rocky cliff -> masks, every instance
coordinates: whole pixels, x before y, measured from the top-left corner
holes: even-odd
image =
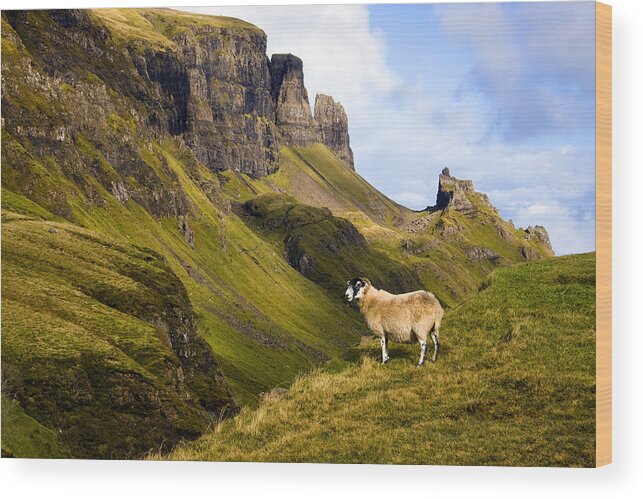
[[[319,140],[315,124],[311,112],[307,91],[304,85],[303,62],[297,57],[290,54],[274,54],[271,59],[270,67],[272,82],[272,94],[275,102],[276,122],[284,139],[287,144],[296,146],[309,145]]]
[[[461,180],[451,176],[448,168],[444,168],[439,177],[438,189],[435,208],[443,210],[448,209],[453,209],[465,213],[470,213],[476,209],[466,195],[469,193],[474,194],[475,192],[472,180]]]
[[[159,82],[170,96],[177,81],[184,79],[186,87],[175,93],[174,103],[179,105],[178,114],[185,113],[184,124],[171,132],[183,134],[186,142],[200,161],[215,170],[231,169],[253,176],[264,176],[276,170],[277,166],[279,139],[275,122],[275,112],[270,91],[270,77],[265,53],[266,45],[266,35],[258,30],[234,30],[205,26],[200,28],[188,30],[174,38],[177,49],[174,55],[179,66],[180,78],[160,76]],[[161,63],[156,65],[159,73],[172,66],[161,58]],[[159,56],[148,53],[148,57],[156,62]]]
[[[52,12],[5,12],[5,65],[13,66],[3,79],[4,129],[17,143],[30,142],[44,155],[52,155],[73,184],[80,187],[97,206],[104,204],[93,179],[121,200],[134,199],[156,216],[186,216],[191,210],[184,193],[163,188],[158,167],[150,167],[150,144],[170,135],[180,138],[195,157],[213,171],[234,170],[258,179],[277,170],[280,146],[286,145],[308,145],[322,140],[352,167],[345,113],[331,98],[322,98],[318,107],[319,124],[312,116],[304,83],[302,60],[292,55],[274,55],[271,62],[266,56],[266,35],[248,23],[181,23],[179,30],[167,11],[151,10],[137,14],[136,24],[144,21],[149,32],[143,40],[123,34],[139,24],[125,25],[120,12],[58,11]],[[42,202],[52,211],[68,218],[71,214],[67,194],[41,177],[30,188],[35,196],[48,197]],[[7,146],[4,150],[6,163],[24,170],[23,148]],[[76,55],[72,60],[63,56],[72,49]],[[89,178],[86,163],[94,164]],[[103,168],[102,159],[113,168]]]
[[[350,146],[350,139],[348,131],[348,119],[345,111],[341,103],[335,101],[332,97],[321,94],[317,94],[315,102],[315,118],[318,128],[320,142],[326,145],[353,170],[355,169],[354,164],[353,152]]]

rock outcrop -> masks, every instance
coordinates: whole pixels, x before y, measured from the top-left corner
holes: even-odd
[[[548,249],[552,256],[554,254],[548,234],[544,226],[538,225],[535,226],[529,226],[525,231],[527,240],[536,240],[547,249]]]
[[[471,260],[475,261],[484,260],[488,260],[495,263],[499,260],[500,256],[494,251],[488,248],[482,247],[472,247],[465,251],[466,256]]]
[[[177,116],[177,123],[170,131],[176,134],[181,132],[198,159],[212,169],[219,170],[233,169],[257,178],[276,171],[278,158],[278,135],[275,123],[275,113],[271,92],[271,83],[266,54],[266,36],[261,30],[235,30],[205,26],[186,31],[174,38],[177,48],[176,57],[180,65],[177,78],[161,79],[161,86],[168,89],[175,106],[172,117]],[[173,68],[172,64],[162,61],[156,68],[160,69]],[[177,82],[183,82],[184,88],[176,88]],[[159,57],[157,52],[152,60]]]
[[[531,226],[526,229],[516,230],[511,220],[507,221],[503,220],[498,211],[491,203],[487,195],[476,191],[471,180],[464,180],[453,177],[448,168],[444,168],[439,176],[438,190],[435,205],[427,207],[426,214],[403,226],[406,230],[415,234],[435,225],[433,230],[443,237],[457,236],[466,229],[458,217],[449,216],[453,214],[463,215],[478,227],[489,226],[494,229],[494,236],[513,246],[522,259],[533,260],[554,255],[546,228],[539,225]],[[470,261],[487,260],[497,264],[501,256],[507,258],[507,255],[501,255],[489,248],[473,246],[464,251]]]
[[[316,124],[312,115],[308,98],[308,94],[304,84],[303,65],[302,60],[291,54],[274,54],[271,59],[270,66],[272,95],[275,103],[275,121],[286,143],[290,145],[303,146],[319,141]]]
[[[439,177],[439,184],[435,208],[442,210],[450,208],[466,213],[470,213],[476,210],[471,202],[467,197],[467,193],[475,192],[472,180],[461,180],[451,176],[448,168],[444,168]]]
[[[317,123],[319,135],[319,140],[326,145],[354,171],[354,163],[353,152],[350,146],[350,140],[348,130],[348,119],[343,106],[331,97],[323,94],[317,94],[315,101],[314,116]]]

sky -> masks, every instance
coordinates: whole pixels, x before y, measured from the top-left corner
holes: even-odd
[[[486,193],[502,215],[520,228],[538,224],[547,227],[556,255],[595,250],[595,17],[593,2],[531,2],[523,3],[262,6],[196,7],[182,10],[242,18],[262,28],[268,36],[268,53],[292,53],[303,59],[305,83],[312,103],[317,92],[331,95],[345,106],[357,172],[392,199],[415,210],[435,204],[439,171],[446,166],[456,178],[472,179],[477,190]]]

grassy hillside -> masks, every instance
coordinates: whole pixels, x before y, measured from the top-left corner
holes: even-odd
[[[184,142],[153,130],[146,117],[153,113],[159,97],[150,82],[142,79],[132,62],[95,27],[71,28],[109,54],[92,60],[74,44],[61,45],[67,31],[43,12],[31,12],[15,17],[16,30],[3,18],[3,61],[7,90],[3,96],[3,118],[13,126],[3,127],[2,158],[3,208],[20,213],[26,203],[35,216],[69,221],[125,244],[135,244],[161,254],[182,282],[195,309],[198,331],[210,344],[240,403],[252,403],[262,391],[291,382],[296,375],[342,352],[357,340],[360,329],[354,312],[289,266],[283,254],[256,234],[230,208],[236,198],[220,188],[223,177],[202,165]],[[187,29],[194,23],[211,23],[216,26],[256,30],[245,22],[155,10],[90,11],[107,23],[117,41],[126,41],[129,27],[141,25],[157,34],[176,35],[169,23]],[[74,86],[61,82],[69,73],[75,75]],[[132,43],[139,43],[134,33]]]
[[[179,447],[168,458],[186,460],[450,464],[457,465],[592,466],[594,461],[595,370],[594,366],[595,254],[585,254],[558,258],[496,270],[483,291],[455,309],[449,310],[443,323],[443,354],[438,363],[415,369],[418,346],[393,346],[389,365],[379,365],[377,342],[353,350],[345,360],[299,378],[284,397],[270,396],[255,410],[245,410],[234,420],[227,421],[196,442]]]
[[[280,152],[280,169],[274,174],[260,180],[254,180],[245,175],[227,171],[220,175],[223,190],[233,201],[246,202],[269,192],[285,193],[293,197],[300,203],[330,210],[336,216],[349,220],[367,240],[370,254],[382,255],[381,261],[395,262],[395,267],[404,273],[411,272],[420,286],[432,290],[444,305],[454,306],[477,291],[484,278],[496,268],[525,260],[520,248],[526,247],[541,259],[550,255],[537,241],[527,239],[526,232],[503,220],[484,195],[474,192],[466,193],[473,208],[472,212],[467,214],[450,209],[446,210],[414,212],[393,202],[351,170],[324,145],[316,144],[310,147],[282,148]],[[367,265],[373,263],[368,254],[364,254],[364,262],[360,262],[364,274],[371,273],[377,286],[395,289],[401,283],[411,284],[414,280],[410,278],[395,280],[382,274],[378,265]],[[483,247],[494,258],[476,258],[472,252]]]
[[[347,168],[346,164],[322,144],[314,144],[307,147],[283,147],[280,151],[280,160],[278,172],[262,179],[252,179],[245,175],[229,171],[222,174],[224,190],[233,198],[243,202],[259,194],[268,192],[287,193],[302,203],[321,208],[328,208],[336,215],[351,219],[361,230],[369,228],[383,231],[413,219],[414,212],[394,202],[378,191],[357,173]]]
[[[299,203],[291,196],[280,194],[264,194],[247,201],[243,206],[249,225],[269,241],[273,241],[280,252],[284,253],[289,264],[305,276],[329,291],[332,296],[341,297],[346,287],[345,282],[354,276],[367,275],[375,282],[393,292],[401,292],[421,286],[418,277],[400,258],[372,248],[351,222],[343,218],[334,216],[328,208],[319,208]]]
[[[205,27],[242,29],[258,31],[258,27],[239,19],[222,16],[211,16],[201,15],[170,9],[160,8],[156,9],[92,9],[92,14],[104,22],[116,36],[121,43],[129,45],[134,39],[147,47],[156,46],[163,48],[175,47],[174,37],[191,29]]]
[[[58,439],[64,449],[79,457],[121,457],[140,454],[161,442],[195,437],[206,429],[209,421],[234,408],[234,401],[207,345],[196,333],[193,311],[184,288],[160,255],[145,248],[124,244],[68,223],[51,222],[2,210],[2,352],[3,396],[13,399],[2,404],[3,427],[7,432],[7,451],[16,456],[61,454]],[[25,200],[21,208],[27,212],[29,203]],[[54,431],[44,431],[38,424]]]
[[[168,216],[157,219],[132,200],[123,205],[100,186],[94,186],[106,201],[103,207],[74,202],[73,216],[80,224],[115,238],[149,248],[165,256],[169,265],[186,287],[196,313],[198,330],[211,345],[226,377],[230,382],[241,404],[250,402],[262,391],[291,381],[297,374],[314,366],[323,360],[339,354],[359,338],[359,325],[354,314],[335,297],[331,297],[288,265],[283,256],[246,226],[242,220],[227,208],[225,200],[221,198],[216,205],[203,191],[204,184],[211,185],[210,197],[216,195],[217,177],[171,143],[156,146],[154,151],[161,160],[150,154],[149,162],[158,161],[157,169],[176,185],[175,189],[185,193],[194,215],[188,218],[189,226],[195,237],[194,248],[187,243],[174,218]],[[23,198],[10,194],[3,199],[4,206],[14,210],[15,200]]]
[[[67,458],[72,456],[66,447],[62,444],[54,431],[44,426],[26,414],[18,402],[3,394],[2,399],[2,416],[1,420],[2,430],[2,457],[49,458]]]

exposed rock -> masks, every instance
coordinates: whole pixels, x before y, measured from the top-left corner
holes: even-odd
[[[353,153],[350,147],[350,140],[348,132],[348,119],[345,111],[341,103],[335,102],[332,97],[318,93],[315,100],[315,118],[318,128],[320,141],[326,145],[354,171],[354,162]]]
[[[475,192],[473,184],[471,180],[460,180],[451,176],[448,168],[444,168],[439,177],[439,183],[435,209],[443,210],[448,209],[453,209],[468,215],[474,214],[477,211],[475,207],[467,197],[467,194]]]
[[[545,248],[552,255],[554,254],[547,231],[546,231],[545,227],[538,225],[534,226],[530,226],[525,230],[526,234],[526,239],[530,240],[534,239],[541,243]]]
[[[129,199],[129,194],[123,182],[119,181],[118,183],[112,182],[112,193],[121,203],[125,204]]]
[[[494,251],[488,248],[480,247],[472,247],[465,251],[466,256],[471,260],[475,261],[484,260],[488,260],[494,263],[501,257]]]
[[[181,215],[178,218],[178,226],[179,230],[188,244],[193,248],[195,244],[195,235],[193,229],[189,225],[187,220],[185,216]]]
[[[461,226],[456,223],[452,221],[446,221],[445,219],[441,218],[436,225],[438,231],[441,236],[450,236],[454,235],[463,230]]]
[[[436,239],[431,241],[420,242],[412,240],[404,240],[401,245],[402,252],[409,255],[417,255],[425,253],[437,245],[440,242]]]
[[[497,223],[496,226],[497,232],[499,236],[503,239],[507,241],[510,241],[515,239],[515,235],[504,227],[501,223]]]
[[[213,170],[231,169],[256,177],[264,176],[275,171],[277,167],[279,146],[268,61],[265,55],[266,35],[259,30],[235,30],[205,26],[188,30],[174,38],[178,47],[177,60],[178,66],[157,52],[148,60],[148,73],[152,61],[155,74],[161,86],[172,98],[174,105],[170,121],[170,129],[173,134],[183,133],[186,141],[199,159]]]
[[[307,254],[301,244],[301,235],[289,235],[285,241],[286,254],[289,265],[298,271],[307,278],[311,278],[316,267],[317,266],[315,260]]]
[[[433,223],[438,214],[434,212],[428,211],[427,212],[409,222],[401,227],[404,230],[413,234],[425,232],[428,227]]]
[[[303,64],[302,60],[291,54],[274,54],[271,59],[270,66],[272,96],[275,103],[276,123],[287,144],[300,146],[308,145],[318,141],[317,127],[311,112],[307,91],[304,85]]]
[[[520,247],[521,256],[527,260],[537,260],[541,258],[539,253],[533,248],[529,246],[524,246],[524,245]]]

